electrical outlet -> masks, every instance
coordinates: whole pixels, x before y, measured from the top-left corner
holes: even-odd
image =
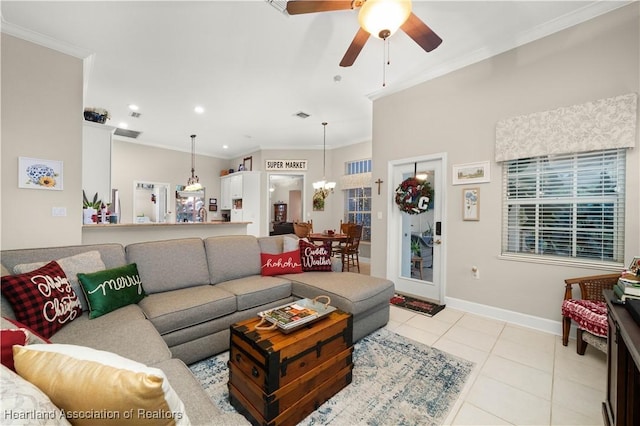
[[[383,213],[380,211],[377,212],[377,217],[379,220],[383,219]]]

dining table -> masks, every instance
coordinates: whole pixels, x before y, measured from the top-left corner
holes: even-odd
[[[347,242],[348,238],[347,234],[337,233],[330,234],[328,233],[310,233],[308,236],[309,241],[314,242],[330,242],[330,255],[332,255],[333,243],[335,242],[339,243],[343,243]]]

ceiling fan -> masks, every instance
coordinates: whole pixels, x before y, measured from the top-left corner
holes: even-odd
[[[287,2],[286,9],[290,15],[353,9],[360,8],[358,19],[361,27],[356,34],[340,63],[341,67],[349,67],[353,64],[371,34],[381,39],[385,40],[400,28],[421,47],[429,53],[441,44],[442,39],[411,11],[411,1],[407,0],[294,0]]]

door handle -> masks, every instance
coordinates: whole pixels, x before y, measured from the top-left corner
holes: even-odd
[[[439,239],[437,240],[436,241],[435,239],[434,244],[439,245],[443,242]]]

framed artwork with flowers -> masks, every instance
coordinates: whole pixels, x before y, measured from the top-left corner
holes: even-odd
[[[26,157],[19,157],[18,172],[18,184],[19,188],[50,190],[63,190],[63,161],[39,159]]]
[[[479,221],[480,205],[480,188],[476,187],[472,188],[463,188],[463,221]]]

